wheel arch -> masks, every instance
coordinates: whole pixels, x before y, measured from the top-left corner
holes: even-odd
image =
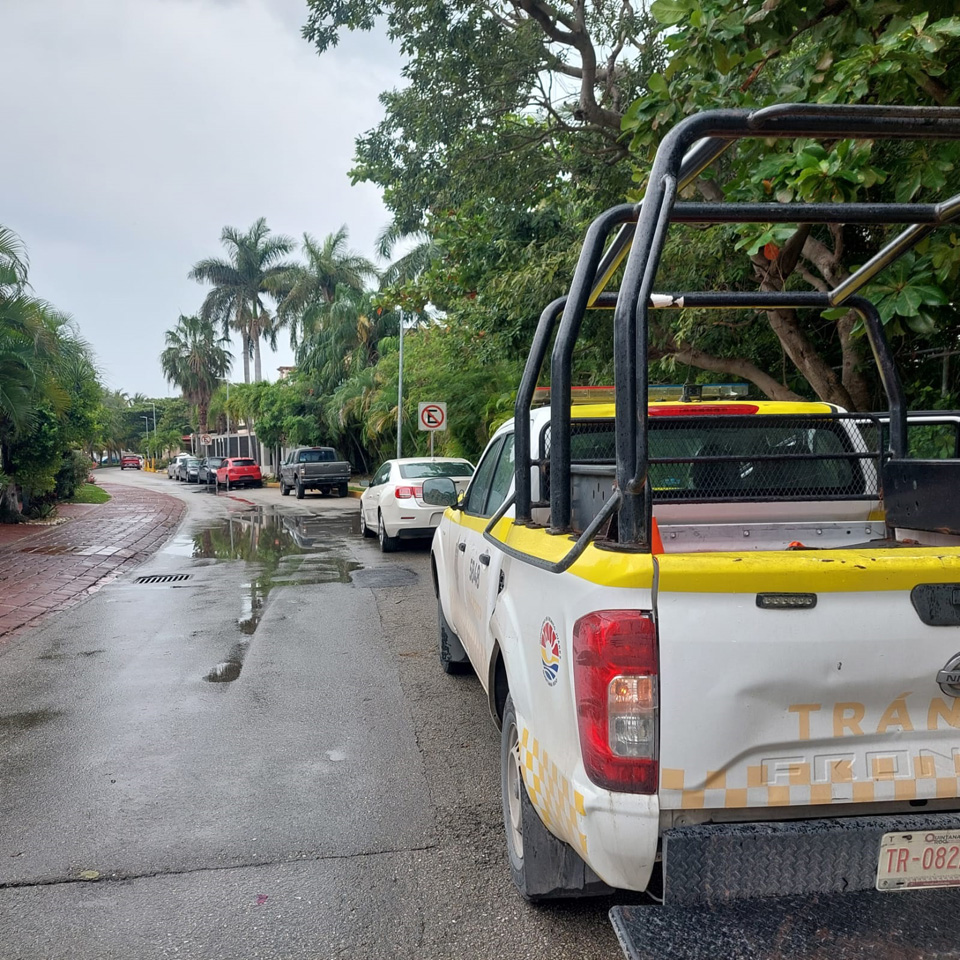
[[[504,660],[500,647],[499,641],[495,640],[488,668],[488,681],[487,685],[488,701],[492,717],[498,729],[502,729],[502,723],[507,696],[510,691],[508,677]]]

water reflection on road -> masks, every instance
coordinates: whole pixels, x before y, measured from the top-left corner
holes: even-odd
[[[277,586],[304,585],[324,583],[351,583],[353,573],[363,565],[344,556],[344,539],[356,533],[356,519],[352,517],[331,517],[286,513],[267,508],[253,508],[232,515],[178,539],[172,546],[174,551],[185,553],[195,559],[210,559],[222,561],[245,561],[251,576],[243,583],[236,623],[243,637],[235,643],[226,660],[216,665],[205,678],[212,682],[230,682],[239,676],[250,638],[255,632],[263,614],[271,590]]]

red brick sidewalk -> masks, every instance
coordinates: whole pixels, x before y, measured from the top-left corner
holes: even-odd
[[[62,505],[60,516],[71,516],[69,522],[55,526],[25,525],[0,525],[0,642],[26,624],[32,624],[47,613],[72,605],[151,556],[176,528],[184,511],[184,503],[173,497],[124,485],[101,484],[112,497],[108,503],[99,505]]]

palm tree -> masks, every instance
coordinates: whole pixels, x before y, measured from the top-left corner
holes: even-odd
[[[181,389],[184,397],[196,407],[200,433],[207,433],[207,420],[210,397],[221,381],[228,375],[232,362],[228,336],[219,336],[212,322],[198,317],[181,315],[175,328],[167,332],[165,339],[167,345],[160,358],[163,371],[168,381]]]
[[[26,429],[35,419],[37,394],[50,384],[50,367],[59,352],[58,328],[67,320],[46,303],[26,293],[28,261],[22,242],[14,232],[0,225],[0,431],[10,434]]]
[[[307,260],[306,264],[293,266],[285,276],[273,285],[280,298],[279,315],[281,322],[290,326],[291,344],[294,348],[320,331],[333,319],[341,318],[353,308],[351,295],[363,290],[365,278],[377,278],[376,268],[370,261],[347,248],[348,231],[344,224],[336,233],[327,235],[320,245],[309,233],[304,233],[302,248]]]
[[[442,254],[441,249],[428,234],[422,232],[406,233],[402,231],[395,221],[387,225],[377,237],[377,253],[381,259],[390,261],[380,274],[381,289],[394,284],[401,284],[420,276],[433,261],[439,259]],[[390,260],[397,245],[404,242],[413,245],[395,261]]]
[[[228,259],[208,258],[197,262],[189,274],[192,279],[213,285],[201,307],[201,318],[221,326],[226,337],[231,329],[240,332],[244,369],[244,382],[250,382],[249,360],[252,353],[255,360],[254,376],[256,381],[262,380],[260,345],[261,337],[275,344],[276,330],[275,321],[265,306],[262,297],[275,291],[281,278],[291,270],[293,265],[281,259],[293,249],[293,240],[284,236],[271,236],[265,220],[261,216],[245,234],[230,226],[223,228],[220,240],[228,253]]]

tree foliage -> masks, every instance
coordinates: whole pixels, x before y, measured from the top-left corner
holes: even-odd
[[[954,104],[960,67],[960,22],[948,0],[868,0],[854,5],[838,0],[654,0],[648,14],[629,5],[523,2],[433,4],[422,0],[310,0],[305,36],[322,54],[345,29],[371,29],[380,17],[407,58],[404,89],[383,94],[384,121],[358,140],[354,177],[381,185],[396,235],[420,230],[430,254],[416,274],[395,277],[380,302],[417,312],[431,304],[443,311],[446,324],[469,337],[485,333],[484,350],[507,361],[526,350],[541,307],[566,290],[586,224],[609,205],[641,196],[653,153],[663,134],[690,113],[721,107],[754,108],[785,100],[836,103]],[[883,399],[857,317],[847,310],[808,316],[791,310],[735,316],[691,311],[657,314],[653,348],[661,376],[747,379],[770,397],[818,396],[852,408],[868,408]],[[715,164],[694,187],[706,200],[926,200],[956,175],[958,145],[797,141],[747,142]],[[671,234],[661,274],[664,289],[831,289],[885,244],[891,230],[751,226],[677,230]],[[937,351],[957,349],[957,324],[950,294],[960,266],[956,235],[941,231],[866,291],[875,299],[908,378],[929,381]],[[575,361],[582,380],[593,381],[611,375],[610,318],[592,318]]]
[[[165,334],[166,347],[160,358],[163,371],[167,380],[181,389],[184,397],[196,408],[199,432],[207,433],[208,408],[211,396],[230,370],[232,358],[228,348],[229,338],[218,334],[212,322],[197,317],[181,315],[175,327]]]
[[[960,22],[948,3],[901,3],[878,0],[857,4],[710,0],[655,0],[650,9],[661,25],[660,40],[667,54],[666,67],[648,78],[647,92],[629,108],[622,124],[636,158],[636,197],[662,134],[691,112],[724,107],[755,108],[781,101],[833,103],[953,104],[960,71]],[[705,199],[804,201],[908,201],[928,198],[946,184],[960,157],[957,143],[759,141],[746,141],[698,182],[697,188]],[[665,355],[714,370],[735,372],[755,382],[769,395],[786,397],[808,392],[852,408],[870,407],[879,397],[856,315],[843,309],[812,318],[783,310],[766,313],[766,330],[750,325],[758,343],[777,346],[802,379],[791,373],[772,383],[769,368],[743,350],[730,352],[730,339],[703,329],[704,317],[682,319],[675,329],[660,329],[660,350]],[[729,247],[723,261],[740,263],[735,289],[833,289],[900,229],[812,228],[808,225],[747,225],[719,230]],[[886,273],[867,292],[877,302],[889,336],[916,344],[916,337],[956,336],[956,317],[947,302],[960,266],[960,247],[954,234],[938,234]],[[683,260],[703,247],[693,230],[669,250],[671,262]],[[695,254],[697,263],[716,264]]]
[[[254,356],[254,380],[262,380],[260,343],[263,338],[275,347],[277,331],[276,320],[265,304],[264,297],[273,294],[293,264],[283,259],[293,249],[293,240],[281,235],[273,236],[262,216],[245,233],[229,225],[223,228],[220,241],[227,251],[227,259],[209,258],[198,261],[189,273],[189,278],[212,285],[200,309],[200,317],[221,326],[226,337],[231,329],[240,333],[245,383],[250,381],[249,357]]]
[[[73,459],[72,450],[92,444],[97,434],[101,391],[91,351],[70,318],[31,293],[28,282],[29,263],[24,245],[14,231],[0,225],[0,516],[7,520],[21,518],[22,510],[41,509],[44,498],[53,498],[64,461]],[[65,471],[60,494],[72,496],[71,471]]]

